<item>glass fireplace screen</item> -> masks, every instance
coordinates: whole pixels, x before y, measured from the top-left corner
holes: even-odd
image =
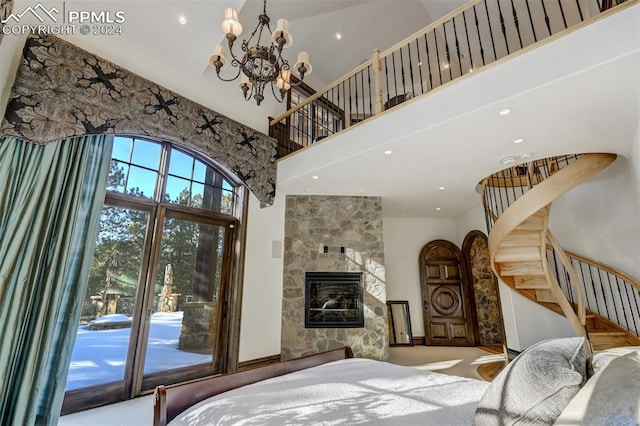
[[[364,327],[363,290],[363,278],[362,273],[346,272],[307,272],[305,279],[305,328],[359,328]]]

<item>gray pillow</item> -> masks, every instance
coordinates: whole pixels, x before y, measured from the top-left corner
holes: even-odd
[[[638,352],[631,352],[626,355],[616,357],[605,365],[592,377],[588,381],[569,403],[557,420],[555,424],[565,426],[628,426],[640,424],[640,362],[635,357]]]
[[[579,390],[584,381],[586,373],[586,358],[584,350],[585,339],[576,337],[555,339],[540,342],[528,348],[514,359],[493,381],[479,402],[474,417],[474,425],[478,426],[537,425],[546,424],[551,426],[571,399]]]

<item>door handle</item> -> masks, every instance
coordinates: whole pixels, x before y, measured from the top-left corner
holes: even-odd
[[[428,310],[429,307],[429,303],[425,300],[423,300],[423,308],[424,310]]]

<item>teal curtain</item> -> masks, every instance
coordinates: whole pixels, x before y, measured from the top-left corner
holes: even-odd
[[[39,145],[7,137],[0,146],[0,374],[2,385],[0,396],[0,425],[56,425],[60,413],[67,373],[90,268],[101,209],[104,199],[113,137],[100,135],[75,138],[44,145]]]

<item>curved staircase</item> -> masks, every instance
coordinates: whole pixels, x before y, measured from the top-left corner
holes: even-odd
[[[640,324],[640,310],[637,305],[640,298],[640,285],[628,277],[623,277],[623,286],[616,277],[619,293],[616,297],[609,277],[608,292],[598,268],[598,274],[585,275],[577,255],[571,256],[564,251],[548,228],[548,220],[552,202],[571,189],[579,185],[610,165],[617,156],[613,154],[582,154],[539,160],[506,169],[483,180],[481,186],[489,232],[489,248],[493,271],[505,284],[532,300],[565,316],[577,335],[587,337],[593,350],[601,350],[609,347],[629,345],[640,345],[640,339],[637,335]],[[624,322],[621,315],[611,318],[610,311],[624,311]],[[598,283],[593,283],[598,275]],[[582,273],[577,272],[576,265]]]

